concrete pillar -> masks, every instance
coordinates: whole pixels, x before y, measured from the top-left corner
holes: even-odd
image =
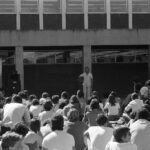
[[[150,44],[148,47],[148,78],[150,78]]]
[[[2,88],[2,58],[0,58],[0,88]]]
[[[91,45],[84,45],[83,52],[83,68],[84,66],[83,71],[86,65],[87,66],[88,66],[91,72],[92,70],[92,61],[91,57],[92,59],[91,54]]]
[[[23,47],[19,46],[17,46],[15,50],[15,60],[16,70],[19,75],[20,75],[20,78],[21,90],[25,89],[24,88],[24,71],[23,56]]]

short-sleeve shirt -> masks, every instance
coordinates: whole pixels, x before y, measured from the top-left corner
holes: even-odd
[[[54,131],[52,132],[46,136],[43,140],[42,147],[43,147],[49,150],[73,150],[71,149],[75,146],[75,142],[74,139],[72,135],[67,133],[63,131]]]
[[[92,84],[91,81],[93,78],[92,74],[90,73],[88,73],[88,74],[84,72],[84,73],[79,76],[84,78],[83,83],[85,85],[90,86]]]
[[[107,107],[108,111],[108,115],[118,115],[119,113],[120,106],[119,103],[116,103],[113,107],[109,102],[107,103],[106,104],[104,109],[106,109]]]
[[[113,142],[109,142],[106,146],[105,150],[137,150],[137,146],[135,144],[129,143],[123,143]]]

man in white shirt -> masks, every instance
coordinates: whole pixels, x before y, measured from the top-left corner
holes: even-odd
[[[113,137],[114,135],[114,140],[109,142],[106,146],[105,150],[137,150],[137,146],[136,145],[131,143],[130,140],[131,137],[130,130],[128,127],[119,127],[115,129],[114,128]]]
[[[106,145],[112,138],[113,133],[113,129],[109,127],[107,127],[108,123],[108,119],[105,115],[99,114],[96,120],[98,125],[99,126],[93,126],[89,127],[87,131],[86,130],[84,134],[85,138],[85,144],[87,145],[88,149],[89,150],[105,150]]]
[[[47,135],[43,140],[42,145],[42,150],[74,150],[75,144],[75,143],[74,139],[72,135],[67,133],[64,131],[63,130],[64,123],[64,119],[62,115],[57,115],[53,117],[51,121],[52,127],[52,132]]]
[[[143,104],[144,106],[142,99],[141,101],[138,97],[138,94],[137,93],[133,93],[131,96],[132,101],[126,106],[125,111],[127,112],[131,111],[132,112],[138,112],[141,108],[142,110]]]
[[[22,104],[22,100],[20,96],[18,95],[14,95],[12,99],[13,102],[5,105],[3,109],[3,121],[2,121],[4,125],[7,124],[9,124],[11,128],[17,123],[22,122],[23,122],[28,126],[30,122],[30,115],[28,110],[26,106]]]
[[[133,123],[130,127],[131,137],[131,141],[132,143],[137,145],[137,149],[140,150],[150,150],[150,122],[148,121],[149,117],[149,113],[148,110],[143,108],[142,110],[138,112],[137,117],[138,115],[138,120]]]
[[[85,67],[85,72],[80,75],[80,78],[83,78],[83,90],[85,99],[88,100],[90,98],[92,90],[93,82],[93,76],[89,69],[89,67]]]

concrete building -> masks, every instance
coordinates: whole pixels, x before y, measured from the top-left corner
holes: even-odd
[[[141,81],[145,81],[150,75],[150,0],[0,0],[0,86],[6,90],[6,93],[10,93],[10,80],[12,72],[15,68],[20,76],[21,85],[21,89],[28,89],[33,93],[39,94],[43,90],[50,92],[52,94],[66,89],[73,93],[78,87],[78,76],[83,70],[84,66],[89,66],[94,76],[94,89],[103,93],[112,90],[117,90],[123,95],[131,91],[132,87],[132,80],[138,77]]]

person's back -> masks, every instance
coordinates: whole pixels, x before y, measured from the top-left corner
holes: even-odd
[[[24,114],[26,108],[25,107],[23,104],[15,103],[12,103],[5,105],[4,109],[3,120],[6,124],[6,122],[12,121],[13,125],[17,123],[22,121],[22,118]]]
[[[137,150],[137,146],[136,145],[131,143],[130,140],[131,135],[130,133],[130,129],[127,127],[116,127],[118,128],[114,129],[113,136],[114,137],[113,141],[110,141],[106,146],[105,150]]]
[[[89,143],[87,143],[88,147],[88,149],[93,150],[105,150],[105,147],[108,142],[112,139],[113,131],[113,129],[108,127],[107,126],[108,122],[108,118],[106,116],[102,115],[98,115],[97,120],[97,122],[98,126],[93,126],[89,127],[89,128],[85,133],[85,138],[86,136],[88,140],[89,137]]]
[[[148,120],[149,116],[149,112],[145,109],[142,109],[142,110],[138,112],[138,120],[135,122],[130,126],[131,138],[131,142],[137,145],[137,148],[140,150],[149,150],[150,148],[150,141],[149,143],[150,135],[150,122]]]
[[[68,112],[67,117],[69,121],[67,122],[66,123],[64,130],[68,133],[72,135],[74,137],[75,141],[75,149],[78,150],[83,150],[85,147],[84,140],[83,136],[85,131],[87,130],[88,126],[83,122],[79,121],[79,113],[77,109],[73,108]]]
[[[72,150],[74,148],[75,144],[75,142],[73,136],[69,134],[64,131],[63,132],[64,120],[63,116],[59,115],[57,115],[53,117],[51,121],[52,127],[52,132],[47,135],[43,140],[42,144],[43,150]]]

